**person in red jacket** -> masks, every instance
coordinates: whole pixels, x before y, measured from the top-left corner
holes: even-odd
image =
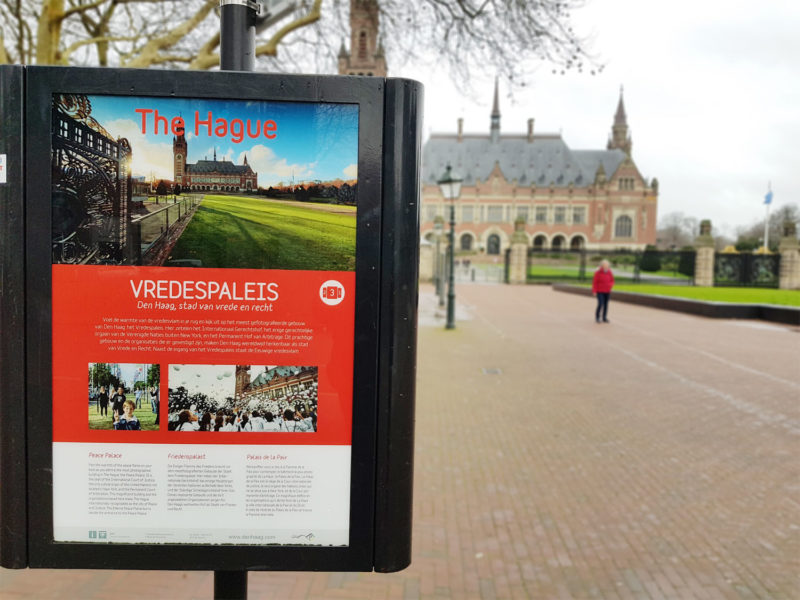
[[[614,278],[608,260],[602,260],[598,269],[595,271],[592,284],[592,293],[597,296],[596,322],[600,323],[602,318],[602,322],[607,323],[609,322],[607,318],[608,305],[610,294],[614,284]]]

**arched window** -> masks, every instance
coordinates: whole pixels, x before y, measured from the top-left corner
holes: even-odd
[[[551,249],[555,250],[559,250],[563,249],[566,244],[566,240],[563,235],[558,235],[553,238],[551,245]]]
[[[500,239],[499,235],[495,234],[491,234],[488,238],[487,243],[487,254],[492,255],[500,255]]]
[[[463,234],[460,239],[460,249],[463,251],[470,251],[472,248],[472,236],[468,234]]]
[[[579,250],[583,248],[583,237],[576,235],[571,239],[570,244],[570,250]]]
[[[547,240],[546,236],[540,234],[534,238],[533,247],[536,250],[542,250],[546,247]]]
[[[615,237],[621,238],[632,237],[632,221],[630,217],[625,215],[621,215],[623,216],[618,217],[615,223]]]

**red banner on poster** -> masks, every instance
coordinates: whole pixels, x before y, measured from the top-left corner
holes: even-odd
[[[52,269],[53,333],[53,442],[216,444],[345,445],[351,442],[355,276],[354,271],[322,271],[183,268],[54,264]],[[126,416],[124,400],[135,405],[137,431],[121,430]],[[125,383],[120,393],[92,380],[102,369],[106,376]],[[141,418],[149,406],[153,419]]]

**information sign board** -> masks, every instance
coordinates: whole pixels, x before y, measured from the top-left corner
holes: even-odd
[[[263,569],[394,570],[407,565],[410,545],[410,457],[412,447],[414,331],[406,325],[416,309],[416,264],[402,258],[416,257],[420,86],[402,80],[84,69],[28,68],[21,72],[26,92],[17,109],[25,114],[24,167],[26,306],[25,398],[27,469],[25,553],[9,542],[0,546],[4,566],[154,568],[233,570]],[[399,554],[377,550],[382,535],[396,537]],[[0,506],[4,523],[24,515],[7,502]],[[20,449],[3,444],[4,470]],[[21,70],[4,69],[0,77],[15,78]],[[3,413],[13,409],[4,396]],[[405,342],[405,353],[390,351]]]

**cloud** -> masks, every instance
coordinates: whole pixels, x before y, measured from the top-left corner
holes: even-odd
[[[266,187],[280,183],[288,183],[293,179],[298,182],[313,179],[316,163],[300,164],[289,164],[285,158],[278,158],[272,149],[260,144],[251,147],[249,151],[241,152],[236,160],[236,164],[241,164],[246,154],[251,168],[258,173],[258,182],[260,187]]]
[[[140,127],[133,121],[129,119],[118,119],[103,124],[105,128],[115,137],[123,137],[129,140],[132,150],[132,163],[131,168],[133,176],[144,176],[149,179],[151,175],[157,179],[172,179],[174,174],[173,169],[173,154],[171,137],[165,137],[168,141],[161,143],[150,142],[141,132]]]
[[[357,179],[358,168],[357,164],[352,164],[347,166],[347,167],[343,169],[343,173],[346,179]]]

